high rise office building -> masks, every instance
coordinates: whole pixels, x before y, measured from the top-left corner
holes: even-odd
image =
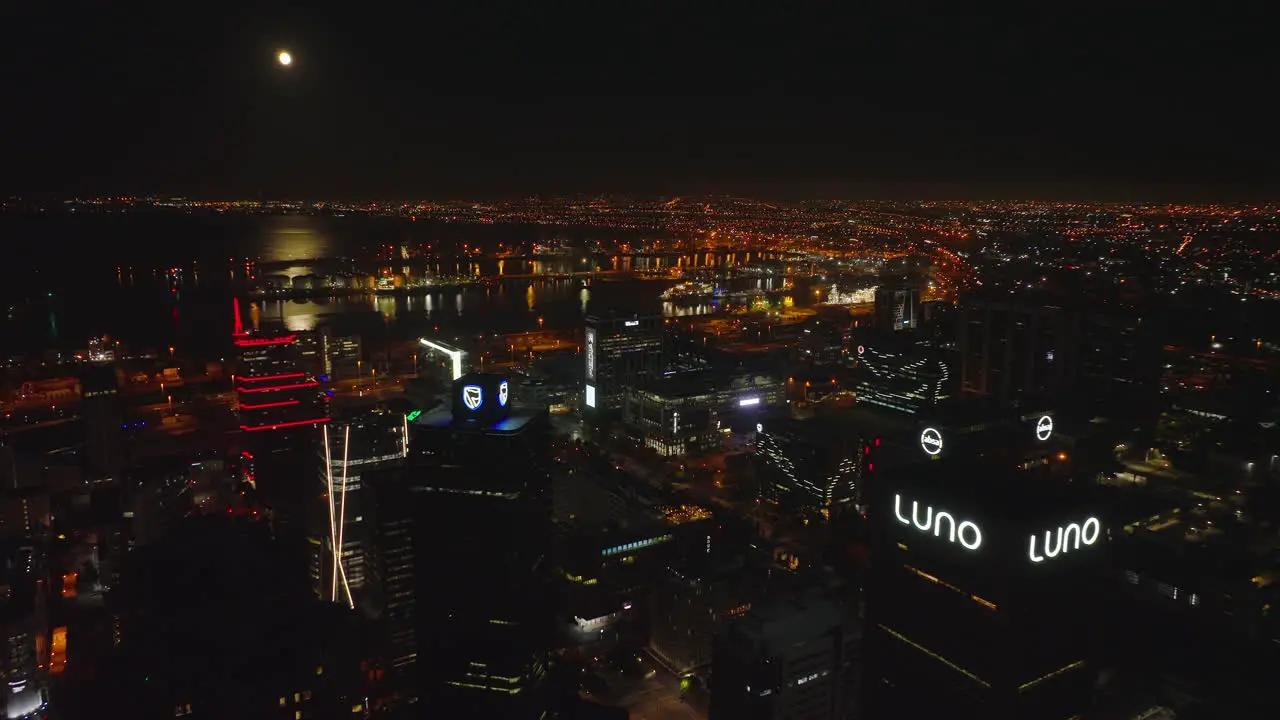
[[[883,331],[894,332],[915,330],[920,323],[921,294],[919,288],[907,279],[896,279],[878,286],[875,293],[875,316],[877,328]]]
[[[550,539],[550,428],[546,410],[512,409],[509,380],[494,375],[468,374],[455,381],[452,405],[424,413],[412,421],[409,467],[370,478],[367,521],[374,534],[370,575],[377,589],[390,642],[387,655],[402,669],[413,667],[428,717],[538,718],[553,620],[547,599],[545,552]]]
[[[857,717],[861,642],[861,628],[851,613],[828,600],[816,595],[770,602],[731,621],[716,638],[713,669],[715,681],[709,716],[713,720],[843,720]]]
[[[84,458],[86,469],[93,479],[112,479],[123,467],[125,460],[124,456],[123,415],[114,366],[104,364],[96,364],[88,367],[81,373],[81,408],[86,431]]]
[[[828,511],[841,506],[856,504],[859,500],[859,480],[864,470],[861,440],[850,435],[834,424],[820,420],[799,420],[788,418],[766,418],[756,425],[756,462],[760,479],[760,495],[765,499],[791,507]]]
[[[324,507],[313,520],[311,540],[313,550],[311,577],[317,595],[323,599],[353,607],[365,600],[368,533],[365,527],[365,496],[363,476],[367,473],[403,464],[408,454],[408,423],[405,415],[385,411],[367,410],[355,418],[336,420],[321,427],[317,447]]]
[[[934,348],[904,342],[887,333],[878,333],[861,339],[856,347],[858,366],[857,394],[858,402],[867,403],[903,413],[914,414],[949,399],[953,394],[955,384],[947,357]]]
[[[234,379],[236,388],[240,426],[243,431],[267,431],[287,428],[308,427],[329,421],[328,401],[323,384],[325,376],[321,373],[323,350],[309,333],[287,332],[244,332],[237,313],[237,330],[233,341],[237,352],[237,363]]]
[[[618,415],[623,408],[627,388],[645,388],[649,382],[662,376],[665,340],[665,318],[660,315],[650,316],[628,315],[611,312],[604,315],[589,315],[586,319],[584,342],[584,384],[583,409],[585,418],[600,419]]]
[[[1084,711],[1096,674],[1094,648],[1096,577],[1108,535],[1101,519],[1071,486],[1027,482],[1025,475],[1004,466],[945,460],[903,467],[882,476],[872,492],[868,514],[874,537],[873,566],[867,595],[867,701],[870,712],[905,717],[947,716],[1062,720]]]

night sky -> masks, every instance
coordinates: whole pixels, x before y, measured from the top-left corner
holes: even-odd
[[[1267,199],[1280,190],[1276,131],[1280,44],[1274,41],[1276,11],[1174,3],[1027,3],[1019,15],[973,14],[947,2],[825,3],[839,10],[801,3],[651,2],[521,3],[400,4],[319,3],[320,10],[289,10],[279,3],[76,3],[13,0],[0,11],[0,193],[179,194],[207,197],[444,198],[618,192],[649,194],[735,193],[765,198],[862,198]],[[274,62],[277,48],[290,49],[296,63],[286,71]]]

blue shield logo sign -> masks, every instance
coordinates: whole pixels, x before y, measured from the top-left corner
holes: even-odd
[[[463,389],[462,397],[464,404],[469,410],[474,411],[478,409],[483,403],[483,391],[481,387],[477,385],[465,385]]]
[[[498,390],[498,394],[500,406],[505,407],[508,401],[509,386],[507,381],[503,380],[501,383]]]

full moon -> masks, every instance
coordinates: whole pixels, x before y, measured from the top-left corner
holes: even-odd
[[[287,66],[291,65],[292,61],[292,55],[287,51],[280,51],[277,57],[279,64],[283,66]]]

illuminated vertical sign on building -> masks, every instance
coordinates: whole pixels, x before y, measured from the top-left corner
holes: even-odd
[[[594,383],[596,379],[596,331],[592,328],[587,328],[585,340],[585,376],[588,382]]]

